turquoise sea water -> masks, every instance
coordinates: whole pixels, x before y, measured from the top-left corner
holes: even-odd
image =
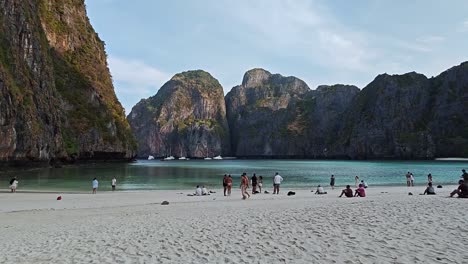
[[[284,178],[283,186],[294,188],[311,188],[319,184],[328,185],[331,173],[335,175],[337,187],[349,184],[354,184],[354,176],[357,175],[371,186],[380,185],[406,185],[405,173],[410,170],[414,175],[416,185],[422,185],[426,184],[428,173],[432,173],[435,184],[456,184],[461,174],[461,169],[468,169],[468,162],[434,161],[334,161],[292,160],[215,160],[209,161],[201,160],[179,161],[150,161],[142,160],[133,163],[123,164],[118,163],[102,164],[93,164],[69,167],[0,172],[0,189],[8,188],[8,181],[13,176],[17,176],[19,181],[18,189],[39,190],[88,191],[91,187],[91,182],[94,177],[98,178],[100,185],[100,190],[111,190],[110,182],[113,176],[117,178],[119,190],[191,189],[198,184],[205,185],[209,188],[222,188],[222,178],[225,173],[233,175],[234,181],[234,187],[238,185],[241,172],[246,172],[250,177],[253,173],[264,176],[264,186],[269,186],[275,172],[279,172]]]

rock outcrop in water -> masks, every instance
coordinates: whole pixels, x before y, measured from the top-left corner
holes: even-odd
[[[189,71],[177,74],[160,88],[155,96],[140,101],[132,110],[128,117],[129,122],[138,141],[138,156],[143,157],[153,156],[162,157],[171,155],[189,157],[212,157],[218,155],[225,155],[230,153],[229,130],[227,121],[223,90],[219,82],[206,72],[199,70],[197,71]]]
[[[59,160],[66,161],[88,159],[126,159],[133,157],[136,146],[122,107],[116,98],[106,60],[104,45],[92,28],[87,17],[83,0],[37,0],[6,0],[0,2],[0,163],[9,164],[13,162],[46,162]]]

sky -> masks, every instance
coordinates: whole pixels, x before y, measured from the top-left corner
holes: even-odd
[[[254,68],[263,68],[273,73],[297,77],[305,81],[312,90],[323,84],[351,84],[363,88],[380,73],[397,74],[415,71],[431,77],[468,59],[468,0],[443,1],[437,0],[359,0],[353,1],[343,0],[168,0],[86,0],[87,11],[92,25],[106,45],[108,60],[117,96],[128,114],[133,106],[142,99],[155,95],[160,87],[178,72],[200,69],[210,72],[220,83],[226,93],[241,82],[245,71]]]

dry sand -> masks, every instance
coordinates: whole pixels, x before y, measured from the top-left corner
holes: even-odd
[[[246,201],[240,200],[240,191],[236,189],[231,197],[223,197],[222,191],[207,197],[186,197],[187,191],[103,192],[96,194],[61,194],[64,200],[56,201],[57,193],[6,193],[6,189],[0,195],[0,263],[468,263],[468,251],[466,245],[468,238],[468,199],[446,198],[455,186],[440,188],[437,196],[419,196],[424,187],[413,187],[369,188],[367,198],[338,198],[341,187],[324,195],[315,195],[309,190],[296,190],[297,194],[291,197],[286,196],[286,189],[280,195],[258,194]],[[165,199],[171,203],[165,206],[159,204]],[[409,191],[416,195],[408,196]]]

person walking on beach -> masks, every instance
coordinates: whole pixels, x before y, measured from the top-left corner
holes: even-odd
[[[243,173],[241,177],[241,182],[240,187],[241,189],[242,199],[250,198],[250,194],[247,192],[247,188],[249,188],[249,180],[246,174],[247,173]]]
[[[430,172],[427,176],[428,180],[428,183],[432,183],[433,181],[433,179],[431,174]]]
[[[411,175],[409,171],[408,171],[406,175],[407,187],[410,187],[411,185]]]
[[[254,173],[251,179],[252,187],[252,194],[256,194],[257,192],[257,186],[258,180],[256,174]]]
[[[359,182],[359,176],[356,175],[355,178],[355,185],[357,189]]]
[[[96,194],[98,187],[99,183],[97,179],[95,177],[92,182],[92,186],[93,190],[92,193],[95,194]]]
[[[10,187],[11,193],[16,193],[17,185],[18,185],[18,181],[16,177],[14,177],[10,180],[9,184],[10,182]]]
[[[335,183],[335,176],[333,175],[331,175],[330,181],[330,185],[332,189],[334,189]]]
[[[410,182],[412,187],[414,187],[414,177],[412,173],[410,173]]]
[[[263,177],[261,176],[259,176],[258,184],[259,192],[262,193],[263,179]]]
[[[224,196],[227,196],[227,181],[228,177],[226,173],[225,175],[224,173],[223,182]]]
[[[283,180],[283,179],[279,174],[277,171],[274,177],[273,182],[274,189],[273,194],[279,194],[280,185]]]
[[[226,179],[227,187],[227,193],[229,197],[231,194],[232,185],[233,181],[231,176],[229,173],[227,180]]]
[[[114,176],[111,182],[112,190],[113,191],[115,191],[116,187],[116,182],[117,182],[115,177]]]

